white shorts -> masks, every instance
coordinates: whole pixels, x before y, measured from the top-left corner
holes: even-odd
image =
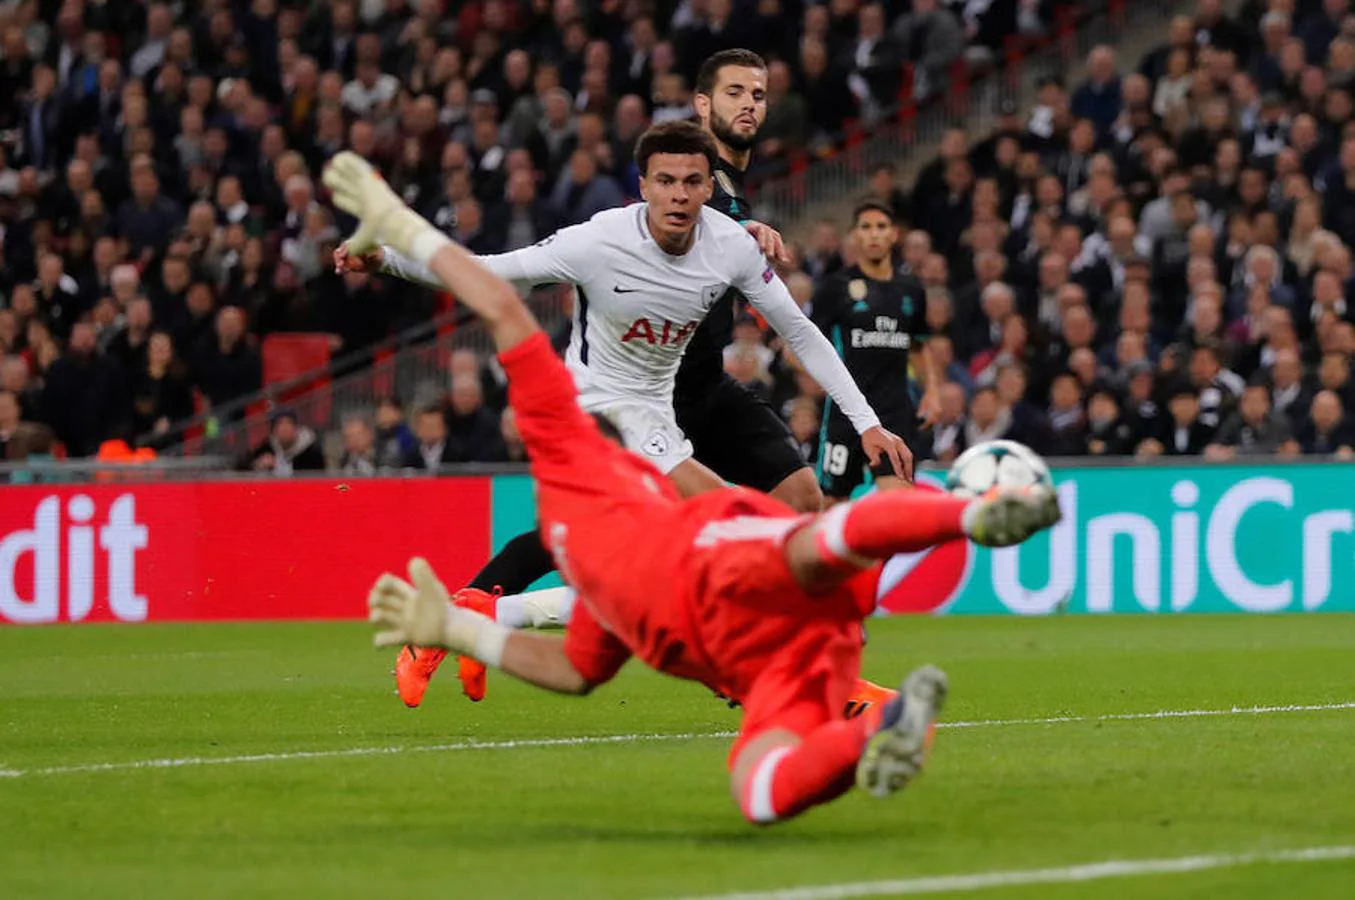
[[[664,410],[649,405],[629,403],[612,403],[595,406],[585,411],[603,416],[611,422],[621,434],[626,448],[648,460],[666,475],[683,462],[693,457],[693,447],[677,424],[672,409]]]

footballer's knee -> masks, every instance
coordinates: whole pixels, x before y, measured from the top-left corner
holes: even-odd
[[[807,467],[801,467],[781,481],[770,494],[798,511],[810,513],[821,511],[824,501],[824,495],[815,477],[813,470]]]
[[[733,798],[741,813],[750,824],[769,825],[778,821],[772,797],[776,769],[780,763],[800,742],[800,737],[788,729],[771,729],[748,742],[732,762],[730,787]]]

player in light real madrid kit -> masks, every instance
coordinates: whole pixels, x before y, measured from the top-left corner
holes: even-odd
[[[831,344],[800,310],[744,226],[703,205],[711,195],[716,149],[709,134],[689,122],[669,122],[652,128],[639,139],[636,155],[646,202],[602,212],[531,247],[477,259],[496,275],[523,286],[567,282],[577,288],[574,326],[565,360],[578,388],[583,409],[604,415],[617,427],[626,445],[650,459],[687,497],[724,486],[721,478],[693,457],[692,446],[678,426],[673,409],[674,380],[684,348],[710,309],[731,288],[738,289],[781,335],[860,436],[864,454],[903,473],[900,438],[884,430]],[[436,288],[438,280],[422,267],[385,247],[382,270]]]

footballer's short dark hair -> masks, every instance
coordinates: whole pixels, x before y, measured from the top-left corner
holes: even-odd
[[[695,92],[709,97],[713,93],[721,70],[726,67],[735,66],[763,70],[767,70],[767,63],[759,54],[747,49],[736,48],[719,51],[707,58],[699,68],[695,85]]]
[[[885,216],[891,225],[897,222],[893,206],[881,198],[869,197],[859,202],[853,210],[851,222],[854,227],[859,224],[861,218],[865,213],[873,211],[878,212]]]
[[[648,164],[652,156],[659,154],[690,155],[702,155],[706,157],[712,175],[715,170],[718,154],[714,138],[705,130],[693,122],[674,120],[649,127],[638,139],[635,151],[635,160],[641,177],[648,175]]]

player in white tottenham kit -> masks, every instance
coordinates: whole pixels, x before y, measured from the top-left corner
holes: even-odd
[[[679,428],[672,407],[674,382],[683,349],[708,311],[731,287],[737,289],[767,318],[857,428],[867,457],[875,462],[888,458],[898,474],[907,474],[903,440],[883,429],[830,344],[799,309],[744,226],[704,204],[711,198],[717,153],[713,137],[693,123],[672,122],[649,129],[637,144],[636,157],[645,203],[603,212],[532,247],[479,260],[498,276],[520,283],[572,282],[578,290],[574,327],[566,358],[584,408],[603,415],[618,428],[627,447],[650,458],[687,497],[724,486],[722,479],[692,457],[692,446]],[[336,256],[337,266],[367,270],[379,265],[387,272],[443,290],[441,281],[424,267],[390,249],[375,246],[360,230]],[[397,671],[420,676],[398,680],[406,705],[417,706],[430,676],[442,660],[441,650],[405,648],[397,662]],[[521,624],[558,625],[568,618],[573,596],[564,588],[512,598],[524,613]],[[477,700],[484,696],[484,668],[462,659],[461,680],[468,697]],[[457,598],[493,604],[478,611],[491,613],[500,601],[482,591],[466,589]],[[863,681],[854,702],[861,708],[884,692]]]
[[[601,212],[587,222],[561,230],[535,246],[477,259],[495,274],[517,284],[570,283],[578,289],[574,326],[565,360],[578,386],[582,408],[606,416],[619,430],[627,447],[648,457],[688,496],[721,487],[724,481],[692,457],[692,446],[679,428],[673,410],[673,385],[683,349],[710,308],[732,287],[741,292],[783,338],[856,429],[869,458],[888,457],[900,473],[902,440],[885,430],[826,338],[802,313],[746,228],[704,204],[710,196],[716,151],[710,135],[692,123],[672,122],[651,128],[637,144],[636,161],[644,174],[641,188],[647,202]],[[383,247],[382,271],[438,289],[438,279],[421,265]]]

